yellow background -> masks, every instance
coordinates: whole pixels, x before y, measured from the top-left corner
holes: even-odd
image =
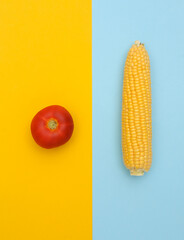
[[[92,231],[92,124],[91,53],[91,0],[0,0],[0,7],[0,130],[1,134],[0,149],[0,240],[31,240],[35,239],[44,240],[91,239]],[[75,127],[73,136],[67,144],[56,149],[48,150],[40,148],[33,140],[30,131],[30,123],[34,115],[41,109],[51,104],[58,104],[66,107],[73,116]]]

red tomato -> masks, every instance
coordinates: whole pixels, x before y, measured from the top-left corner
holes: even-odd
[[[71,116],[69,112],[63,107],[57,105],[53,105],[45,108],[38,112],[34,117],[31,124],[31,132],[33,137],[37,144],[38,144],[42,147],[47,149],[57,147],[64,144],[65,143],[69,140],[72,135],[74,126],[72,117]]]

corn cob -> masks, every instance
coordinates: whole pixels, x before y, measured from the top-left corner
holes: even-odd
[[[129,52],[126,60],[124,72],[123,95],[122,118],[122,146],[124,163],[126,167],[130,170],[130,175],[141,176],[150,169],[152,160],[152,132],[151,109],[151,90],[150,67],[150,63],[148,54],[143,44],[140,43],[140,41],[135,41]]]

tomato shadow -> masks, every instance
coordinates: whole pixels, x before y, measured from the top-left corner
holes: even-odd
[[[30,153],[30,157],[31,156],[29,161],[32,161],[35,165],[36,163],[41,164],[51,164],[49,165],[57,164],[61,164],[63,160],[64,162],[66,159],[66,153],[71,151],[72,138],[73,136],[71,138],[68,142],[61,146],[54,148],[48,149],[40,147],[34,140],[28,126],[27,130],[28,129],[26,133],[25,134],[25,140],[27,143],[28,149],[28,153]]]

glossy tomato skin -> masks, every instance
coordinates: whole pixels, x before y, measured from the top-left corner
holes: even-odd
[[[70,114],[64,107],[57,105],[53,105],[45,108],[40,111],[36,114],[32,120],[31,125],[31,132],[33,137],[37,144],[44,148],[51,149],[49,148],[54,148],[64,144],[71,138],[73,132],[74,126],[73,120],[71,115]],[[49,127],[49,123],[54,123],[54,127],[52,128]]]

